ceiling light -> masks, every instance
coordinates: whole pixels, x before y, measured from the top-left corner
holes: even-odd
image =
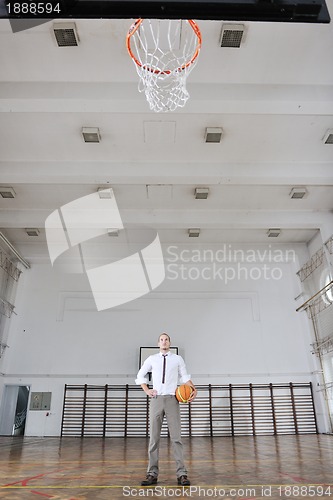
[[[99,128],[95,127],[83,127],[82,130],[82,135],[85,143],[99,143],[101,139]]]
[[[39,235],[40,233],[39,229],[35,228],[26,228],[25,231],[28,236],[32,236],[35,237]]]
[[[2,197],[3,198],[15,198],[15,194],[16,196],[14,189],[10,187],[0,187],[0,194]]]
[[[223,47],[235,48],[239,48],[241,44],[244,32],[244,25],[240,24],[223,24],[221,33],[220,42],[220,46]]]
[[[290,198],[295,199],[301,199],[306,197],[308,193],[307,189],[304,187],[294,187],[290,192]]]
[[[200,229],[198,228],[190,228],[192,229],[188,229],[188,233],[189,237],[199,237],[200,231]]]
[[[280,235],[281,231],[281,229],[277,228],[270,228],[267,232],[268,237],[278,237]]]
[[[323,138],[323,142],[326,144],[333,144],[333,129],[328,129],[326,132],[324,137]]]
[[[67,22],[63,23],[53,23],[53,30],[56,41],[59,47],[78,46],[79,39],[75,23],[73,22]]]
[[[220,143],[223,131],[223,129],[222,128],[214,127],[207,127],[205,133],[205,142],[208,143]]]
[[[207,199],[208,197],[209,192],[209,188],[195,188],[195,199]]]
[[[111,187],[107,188],[99,187],[97,191],[100,199],[111,199],[113,196],[113,190]]]
[[[112,237],[118,237],[119,235],[119,229],[112,228],[108,228],[107,231],[108,235]]]

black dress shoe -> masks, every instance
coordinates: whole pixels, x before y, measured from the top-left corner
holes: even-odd
[[[147,478],[141,482],[141,486],[149,486],[155,484],[157,484],[157,477],[151,474],[149,474],[145,477]]]
[[[177,478],[178,482],[178,485],[185,486],[190,486],[190,481],[186,475],[183,475]]]

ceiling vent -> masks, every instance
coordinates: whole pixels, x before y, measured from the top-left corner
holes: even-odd
[[[326,144],[333,144],[333,129],[328,129],[326,132],[325,137],[324,135],[323,142]]]
[[[39,229],[35,228],[26,228],[25,231],[28,236],[30,236],[34,237],[39,236],[40,232]]]
[[[14,189],[10,187],[0,187],[0,194],[2,197],[3,198],[15,198],[15,194],[16,196]]]
[[[85,143],[99,143],[101,139],[99,128],[93,127],[83,127],[82,130],[82,135]]]
[[[278,237],[280,235],[281,231],[281,229],[277,228],[270,228],[267,232],[268,237]]]
[[[59,47],[69,47],[78,46],[79,39],[75,23],[71,22],[65,23],[53,23],[53,29],[56,41]]]
[[[119,230],[114,228],[109,228],[108,227],[107,232],[110,237],[118,237],[119,235]]]
[[[188,236],[191,237],[199,237],[200,231],[200,229],[198,228],[190,228],[192,229],[188,229]]]
[[[241,44],[244,32],[244,25],[240,24],[223,24],[221,33],[220,42],[220,46],[224,48],[228,47],[229,48],[239,48]]]
[[[195,188],[195,199],[207,199],[208,197],[209,192],[209,188]]]
[[[304,187],[293,187],[289,195],[291,199],[302,199],[306,197],[308,193],[307,189]]]
[[[208,143],[220,143],[222,136],[223,130],[222,128],[214,127],[207,127],[205,133],[205,142]]]

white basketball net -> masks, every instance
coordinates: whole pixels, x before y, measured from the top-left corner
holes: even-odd
[[[140,92],[144,91],[151,110],[158,112],[174,111],[178,107],[183,107],[188,99],[189,94],[186,88],[186,79],[196,64],[201,45],[201,35],[197,24],[191,20],[159,20],[137,19],[130,29],[127,38],[127,48],[135,64],[140,80],[138,88]]]

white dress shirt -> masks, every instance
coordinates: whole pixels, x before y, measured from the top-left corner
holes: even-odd
[[[178,384],[178,381],[183,384],[190,380],[190,376],[187,372],[185,363],[182,357],[169,351],[166,357],[166,362],[165,383],[162,384],[163,370],[163,363],[164,361],[162,352],[150,356],[146,359],[138,373],[135,382],[138,385],[149,383],[147,374],[152,371],[153,385],[153,389],[157,391],[157,395],[174,395]]]

